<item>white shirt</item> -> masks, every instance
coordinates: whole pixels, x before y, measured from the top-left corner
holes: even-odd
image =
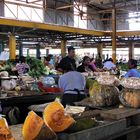
[[[60,76],[59,80],[58,84],[59,82],[59,87],[63,89],[64,91],[77,89],[80,90],[84,90],[85,86],[86,81],[85,83],[85,77],[79,72],[75,71],[71,71],[69,72],[68,72],[64,74],[61,76]]]
[[[116,66],[112,61],[108,61],[104,63],[104,67],[102,68],[107,68],[108,70],[112,70],[111,69],[116,67]]]

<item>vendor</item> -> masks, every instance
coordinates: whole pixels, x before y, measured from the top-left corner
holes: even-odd
[[[58,65],[57,70],[63,72],[64,72],[64,69],[65,65],[70,64],[71,64],[72,67],[75,71],[76,69],[76,62],[74,58],[75,56],[75,48],[71,46],[71,47],[68,48],[68,56],[64,57],[60,62]]]
[[[29,66],[25,61],[25,57],[23,56],[22,55],[19,59],[19,61],[16,65],[16,69],[19,75],[22,75],[28,72],[29,70]]]
[[[125,78],[133,77],[137,77],[140,78],[140,73],[137,69],[137,60],[132,59],[131,58],[128,62],[129,71],[125,74]]]
[[[93,57],[90,61],[90,69],[92,69],[92,71],[97,72],[102,72],[104,70],[96,67],[94,58]]]
[[[86,55],[83,59],[83,61],[81,65],[77,68],[77,71],[82,73],[85,72],[90,72],[94,71],[91,65],[90,64],[90,58],[87,56]]]
[[[85,79],[82,75],[82,74],[76,71],[74,71],[73,66],[72,68],[71,63],[67,63],[67,65],[65,65],[64,70],[65,73],[61,76],[60,76],[59,80],[58,84],[59,82],[59,88],[62,88],[64,90],[64,94],[62,98],[62,103],[64,106],[68,104],[69,105],[73,105],[73,103],[81,100],[85,98],[86,96],[84,91],[85,87],[85,83],[86,83]]]
[[[116,65],[113,63],[113,59],[111,58],[109,59],[104,62],[104,66],[103,69],[108,70],[115,70],[116,69]]]

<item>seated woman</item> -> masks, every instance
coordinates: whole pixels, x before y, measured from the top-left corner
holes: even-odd
[[[131,58],[128,62],[129,71],[126,73],[125,78],[133,77],[137,77],[140,78],[140,73],[137,69],[137,60],[132,59]]]
[[[93,57],[90,61],[90,66],[89,67],[95,72],[102,72],[103,70],[99,68],[96,67],[95,62]]]
[[[22,75],[28,72],[29,68],[29,66],[25,61],[25,57],[23,56],[22,55],[19,59],[19,61],[16,65],[16,69],[19,75]]]
[[[86,55],[83,59],[83,61],[81,65],[77,68],[77,71],[82,73],[85,72],[90,72],[94,71],[91,65],[90,64],[90,58],[87,56]]]
[[[67,63],[64,67],[64,74],[61,76],[60,76],[58,84],[59,82],[59,88],[61,88],[65,91],[64,92],[62,99],[62,103],[65,107],[66,104],[71,105],[73,105],[73,102],[76,102],[81,100],[85,98],[86,96],[84,91],[85,87],[85,83],[86,83],[85,79],[82,75],[82,74],[76,71],[75,72],[71,64],[72,63]]]

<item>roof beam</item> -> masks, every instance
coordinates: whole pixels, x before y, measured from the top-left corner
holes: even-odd
[[[67,26],[55,25],[43,23],[33,22],[21,21],[13,19],[0,18],[0,25],[4,25],[19,27],[23,27],[36,29],[40,29],[54,31],[68,33],[81,34],[85,35],[98,36],[104,36],[106,35],[105,32],[101,31],[91,30],[84,29],[71,27]]]

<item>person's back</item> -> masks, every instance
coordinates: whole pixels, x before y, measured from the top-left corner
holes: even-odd
[[[59,87],[63,89],[65,91],[63,92],[70,90],[78,89],[79,90],[84,90],[85,86],[85,79],[82,75],[81,73],[75,71],[71,71],[69,72],[68,72],[61,76],[59,80]]]
[[[109,70],[115,69],[116,67],[116,65],[114,64],[112,59],[107,60],[104,64],[104,67],[102,68]]]
[[[65,107],[66,104],[73,105],[73,103],[81,100],[84,98],[85,98],[85,94],[84,90],[85,86],[85,79],[82,74],[76,71],[75,72],[71,64],[72,63],[67,63],[64,68],[64,72],[66,72],[61,76],[60,76],[59,80],[58,84],[59,82],[59,87],[63,89],[64,91],[64,93],[62,99],[62,103]]]

